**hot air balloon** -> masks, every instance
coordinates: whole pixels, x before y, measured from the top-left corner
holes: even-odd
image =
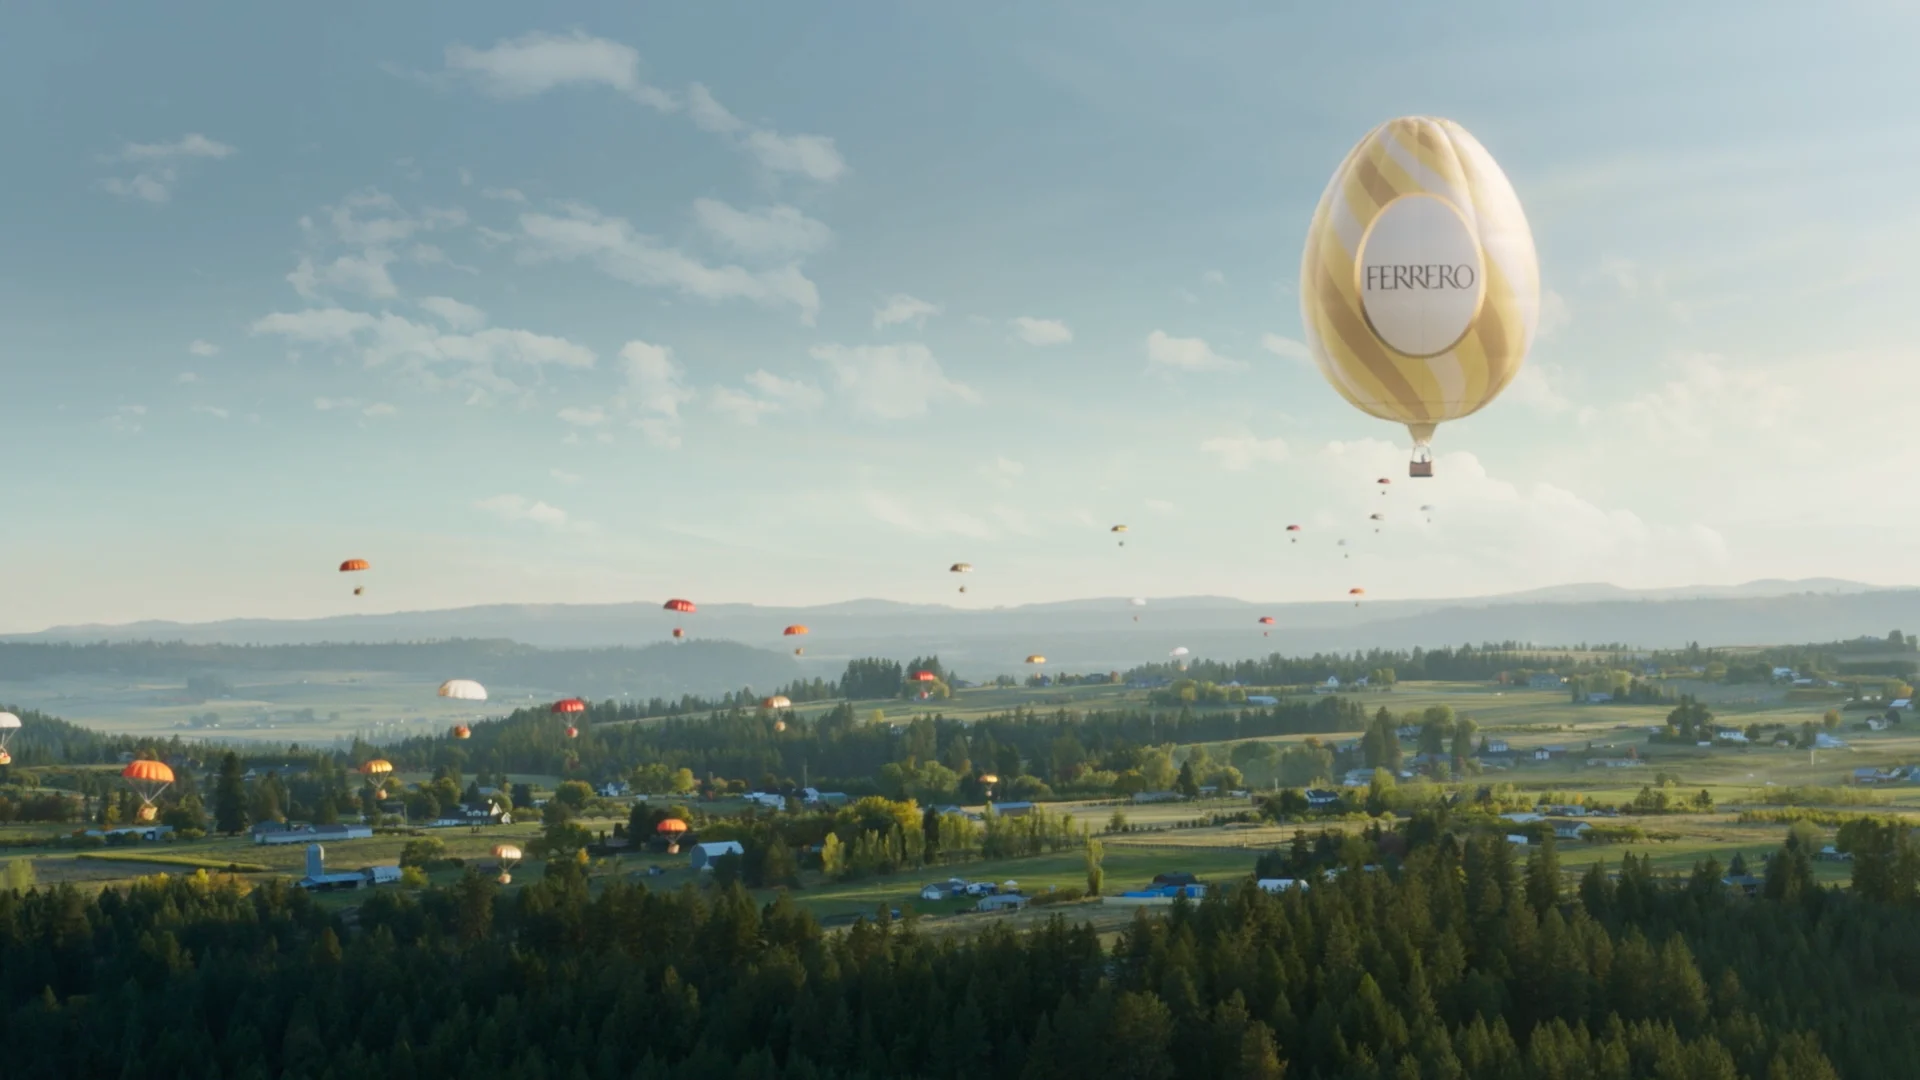
[[[9,765],[12,760],[7,744],[11,738],[22,726],[22,722],[18,716],[10,712],[0,712],[0,766]]]
[[[1046,658],[1042,655],[1036,654],[1026,656],[1025,663],[1032,665],[1042,665],[1046,662]]]
[[[1483,146],[1455,122],[1439,118],[1407,116],[1379,125],[1356,145],[1332,177],[1309,227],[1302,263],[1300,292],[1306,341],[1326,380],[1351,404],[1370,415],[1407,426],[1415,442],[1409,475],[1432,476],[1431,440],[1438,424],[1471,415],[1491,402],[1517,375],[1540,320],[1539,266],[1529,227],[1511,184]]]
[[[1291,534],[1297,534],[1302,531],[1302,527],[1297,524],[1290,524],[1286,527],[1285,531]],[[1297,543],[1297,535],[1289,538],[1291,543]]]
[[[471,738],[471,730],[469,726],[465,725],[456,725],[450,729],[450,736],[457,740],[467,740]]]
[[[499,866],[500,872],[498,878],[500,884],[505,885],[511,883],[511,871],[522,859],[523,853],[517,845],[504,843],[493,846],[492,853]]]
[[[487,701],[487,693],[483,685],[474,680],[464,679],[453,679],[442,683],[437,690],[437,696],[456,700]]]
[[[1129,530],[1127,525],[1113,525],[1109,532],[1116,534],[1126,534]],[[1119,546],[1124,547],[1126,541],[1120,540]]]
[[[579,698],[566,698],[555,702],[550,706],[550,711],[555,714],[573,714],[584,713],[587,707],[585,702]]]
[[[155,801],[160,795],[175,779],[172,769],[163,762],[151,760],[137,760],[128,764],[123,770],[121,775],[139,796],[142,804],[136,818],[143,823],[153,821],[157,815]]]
[[[762,700],[761,708],[767,710],[791,709],[792,703],[788,697],[781,695],[773,695]]]

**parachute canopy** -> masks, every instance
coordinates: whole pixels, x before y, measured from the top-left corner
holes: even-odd
[[[550,711],[555,714],[568,714],[585,713],[587,704],[580,698],[568,698],[557,701],[551,706]]]
[[[1302,527],[1297,524],[1290,524],[1286,526],[1285,531],[1290,532],[1298,532],[1302,531]]]
[[[1045,663],[1047,659],[1042,655],[1034,654],[1026,657],[1025,662],[1032,665],[1041,665]]]
[[[785,709],[791,708],[792,702],[788,697],[781,695],[774,695],[764,699],[761,703],[762,708],[770,710]]]
[[[1180,646],[1174,648],[1169,655],[1175,657],[1184,657],[1190,655],[1190,650],[1186,647]]]
[[[499,861],[512,863],[520,861],[523,857],[522,851],[518,845],[503,843],[495,845],[492,849],[492,856]]]
[[[1324,377],[1350,404],[1372,416],[1407,426],[1415,444],[1412,476],[1431,476],[1431,439],[1438,424],[1470,415],[1489,404],[1517,375],[1540,320],[1538,257],[1522,207],[1504,173],[1479,142],[1455,122],[1435,117],[1402,117],[1378,126],[1355,146],[1329,181],[1309,227],[1299,280],[1306,342]]]
[[[351,572],[366,571],[370,569],[370,564],[367,560],[355,558],[343,561],[339,566],[339,572]]]
[[[1274,617],[1269,616],[1259,617],[1258,622],[1263,625],[1274,625],[1276,621]]]
[[[969,573],[973,571],[972,564],[962,562],[951,565],[949,573]]]
[[[800,636],[809,634],[810,630],[806,625],[795,624],[787,626],[783,631],[783,636]]]
[[[1349,595],[1356,596],[1360,596],[1365,595],[1365,588],[1354,587],[1356,588],[1350,588]]]
[[[932,682],[936,681],[936,677],[932,671],[913,671],[909,677],[911,681],[920,682]]]
[[[0,731],[22,728],[22,722],[18,716],[10,712],[0,712]]]
[[[1146,606],[1147,602],[1145,598],[1137,598],[1137,597],[1130,600],[1130,605],[1136,607],[1142,607]]]
[[[685,613],[695,613],[697,609],[695,604],[687,599],[670,599],[663,604],[663,610]]]
[[[1129,531],[1128,526],[1123,524],[1111,526],[1110,532],[1115,533],[1125,533]]]
[[[689,827],[686,822],[675,818],[669,818],[661,821],[656,827],[656,832],[665,835],[674,835],[686,833]]]
[[[141,783],[164,785],[174,783],[175,777],[172,769],[163,762],[151,760],[137,760],[128,764],[122,771],[122,778]]]
[[[467,679],[453,679],[442,683],[437,690],[438,696],[449,699],[482,701],[487,700],[487,693],[483,685],[476,681]]]
[[[358,769],[359,772],[370,777],[384,777],[392,773],[393,767],[388,760],[375,758],[363,763]]]

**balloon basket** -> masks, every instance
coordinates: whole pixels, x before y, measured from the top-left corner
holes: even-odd
[[[1434,475],[1432,461],[1410,461],[1409,466],[1409,476],[1416,478],[1430,478]]]

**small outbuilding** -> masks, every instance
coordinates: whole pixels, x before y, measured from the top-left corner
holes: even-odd
[[[690,853],[690,865],[694,871],[710,871],[719,858],[729,854],[744,855],[744,847],[737,841],[695,843]]]

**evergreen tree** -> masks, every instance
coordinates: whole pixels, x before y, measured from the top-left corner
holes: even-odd
[[[222,756],[215,791],[215,828],[221,833],[231,836],[249,828],[248,801],[239,760],[236,754],[230,751]]]

